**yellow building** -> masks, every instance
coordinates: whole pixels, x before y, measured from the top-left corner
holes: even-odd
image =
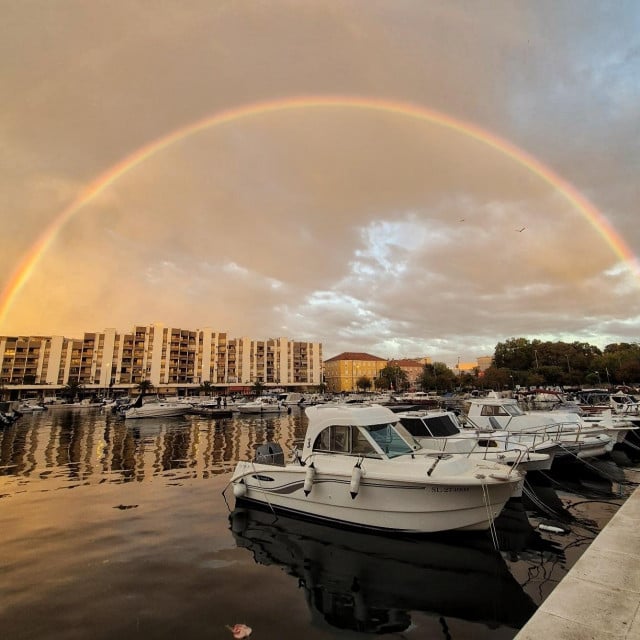
[[[375,382],[381,370],[387,366],[387,360],[366,353],[354,352],[345,352],[324,361],[324,378],[328,391],[335,393],[357,391],[357,383],[360,378],[367,377],[372,383],[372,391],[375,387]]]

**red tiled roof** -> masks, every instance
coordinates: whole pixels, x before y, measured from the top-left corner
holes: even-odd
[[[340,354],[329,359],[323,362],[329,362],[345,360],[362,361],[379,361],[386,362],[386,359],[375,356],[370,354],[359,352],[344,352]]]

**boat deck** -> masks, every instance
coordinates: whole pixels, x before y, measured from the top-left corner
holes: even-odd
[[[538,640],[542,638],[552,638],[556,640],[640,640],[640,486],[626,501],[560,583],[516,636],[516,640]]]

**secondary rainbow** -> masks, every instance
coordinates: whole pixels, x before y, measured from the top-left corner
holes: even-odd
[[[558,191],[597,230],[614,252],[627,266],[636,277],[640,280],[640,265],[635,255],[606,218],[583,196],[570,184],[531,155],[507,141],[472,124],[415,104],[372,98],[348,96],[299,96],[253,103],[220,111],[171,132],[138,149],[98,176],[78,195],[74,201],[53,220],[27,252],[7,283],[0,297],[0,327],[14,299],[34,271],[40,258],[46,251],[65,224],[94,198],[127,173],[149,158],[179,141],[210,128],[252,117],[273,113],[305,109],[357,109],[390,113],[441,126],[471,137],[502,153],[529,170]]]

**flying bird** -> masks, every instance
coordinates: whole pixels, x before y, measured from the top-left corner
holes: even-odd
[[[527,227],[523,227],[519,229],[516,229],[517,232],[521,232],[525,230],[526,228]]]

